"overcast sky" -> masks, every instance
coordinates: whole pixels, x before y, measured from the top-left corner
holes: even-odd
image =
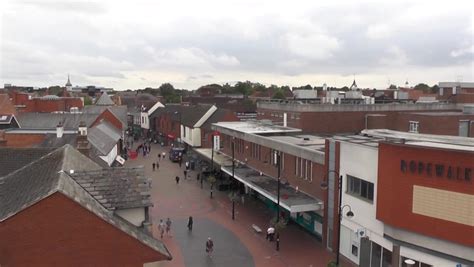
[[[354,75],[359,87],[386,88],[390,82],[401,86],[407,79],[411,85],[424,82],[431,85],[440,81],[474,81],[474,36],[473,1],[420,1],[416,0],[378,1],[316,1],[269,1],[256,0],[214,1],[202,0],[184,1],[174,0],[134,1],[0,0],[1,26],[0,83],[36,86],[64,85],[69,72],[73,85],[99,85],[118,89],[156,87],[165,82],[170,82],[178,88],[195,89],[201,85],[249,80],[266,84],[288,85],[292,86],[309,84],[320,87],[324,82],[331,86],[350,86]]]

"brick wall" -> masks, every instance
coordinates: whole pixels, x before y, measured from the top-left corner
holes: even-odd
[[[124,232],[111,225],[60,193],[55,193],[49,197],[6,220],[0,226],[0,265],[5,266],[143,266],[143,263],[164,260],[159,254]]]
[[[323,199],[325,193],[320,189],[320,184],[324,175],[324,166],[315,162],[311,162],[312,168],[312,181],[309,177],[305,179],[295,174],[295,168],[296,156],[284,153],[282,160],[281,179],[288,182],[293,187],[298,186],[299,190],[319,199]],[[276,178],[277,176],[277,167],[271,163],[272,158],[271,148],[261,146],[260,153],[260,159],[252,157],[252,144],[253,143],[236,138],[235,140],[235,158],[240,161],[243,162],[255,169],[272,176]],[[223,142],[223,153],[232,156],[231,143],[232,138],[226,135],[220,135]],[[242,153],[238,147],[241,143]],[[310,168],[308,162],[308,168]]]
[[[11,133],[5,132],[4,138],[6,142],[5,146],[10,147],[31,147],[39,144],[43,142],[45,138],[45,134],[29,134]]]
[[[400,113],[395,120],[391,125],[390,129],[408,132],[409,128],[410,121],[418,121],[419,123],[418,129],[420,133],[427,134],[448,135],[459,136],[459,120],[467,120],[474,121],[474,114],[445,115],[441,114],[435,116],[431,115],[408,113]],[[470,136],[474,136],[474,132],[470,131]]]
[[[113,125],[119,130],[123,130],[122,123],[112,112],[107,109],[102,112],[91,125],[90,127],[92,127],[98,124],[103,120],[105,120]]]
[[[21,111],[28,112],[45,112],[49,113],[59,111],[69,112],[72,107],[76,107],[80,110],[82,110],[84,105],[81,98],[70,98],[48,99],[34,98],[23,103],[27,106]]]

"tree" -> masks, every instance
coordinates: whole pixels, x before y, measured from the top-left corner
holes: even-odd
[[[438,85],[436,85],[436,84],[432,86],[431,89],[431,93],[437,93],[435,94],[439,93],[439,89],[440,89]]]
[[[418,84],[413,88],[416,90],[422,90],[424,92],[428,92],[432,89],[426,84],[424,83],[420,83]]]
[[[303,89],[310,90],[314,89],[313,88],[310,84],[307,84],[307,85],[303,87]]]
[[[162,95],[164,96],[169,94],[173,94],[175,91],[175,89],[173,85],[169,83],[164,83],[158,88],[161,94]]]
[[[389,89],[397,89],[397,86],[393,84],[392,83],[389,87]]]
[[[277,89],[272,97],[272,99],[280,99],[284,100],[285,98],[285,94],[284,96],[283,90],[279,89]]]
[[[235,86],[235,90],[240,93],[244,95],[244,96],[248,96],[251,93],[252,89],[252,85],[250,81],[242,82],[239,81]]]
[[[87,97],[84,97],[84,103],[85,107],[87,105],[92,105],[92,100],[89,96],[85,96]]]

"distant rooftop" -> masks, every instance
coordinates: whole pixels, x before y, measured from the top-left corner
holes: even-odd
[[[260,121],[238,121],[234,122],[219,122],[214,124],[215,126],[224,128],[245,133],[261,134],[270,133],[294,133],[301,132],[301,129],[294,128],[281,126],[272,124],[270,122]]]
[[[453,87],[460,86],[462,88],[474,88],[474,82],[439,82],[439,87],[445,88],[449,87]]]
[[[364,137],[371,140],[363,143],[364,144],[369,144],[374,142],[383,141],[401,142],[412,145],[428,147],[450,149],[457,150],[470,151],[474,152],[474,138],[454,136],[440,135],[422,134],[403,132],[384,129],[374,129],[372,130],[363,130],[361,133]],[[342,140],[340,136],[333,138]],[[350,142],[355,142],[352,140],[347,140]]]

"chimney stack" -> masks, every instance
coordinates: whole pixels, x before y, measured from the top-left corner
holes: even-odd
[[[63,126],[61,122],[59,122],[57,126],[56,131],[57,138],[62,138],[63,134],[64,134],[64,130]]]
[[[83,154],[87,156],[89,156],[90,148],[91,147],[89,142],[87,138],[87,127],[84,121],[81,121],[79,125],[78,132],[78,134],[76,138],[76,149]]]

